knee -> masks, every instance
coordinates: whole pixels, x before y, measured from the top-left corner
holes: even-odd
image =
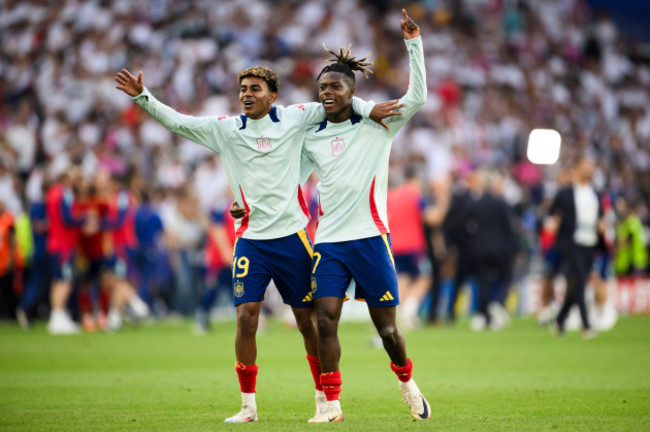
[[[237,321],[239,332],[243,334],[255,334],[258,324],[258,315],[249,310],[243,310],[238,313]]]
[[[296,324],[300,333],[304,335],[316,332],[316,326],[315,315],[313,312],[309,313],[303,313],[294,315],[296,319]]]
[[[337,331],[337,327],[338,323],[337,320],[332,317],[322,314],[318,314],[317,325],[319,338],[325,338],[330,337],[335,335]]]
[[[390,344],[395,343],[399,339],[400,335],[398,328],[394,325],[386,325],[379,328],[378,332],[383,341]]]

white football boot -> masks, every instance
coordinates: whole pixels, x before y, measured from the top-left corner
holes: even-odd
[[[257,410],[255,399],[255,393],[242,393],[242,406],[239,412],[232,416],[225,419],[225,423],[239,423],[254,422],[258,421]]]
[[[56,335],[75,334],[79,333],[79,328],[77,324],[73,321],[65,311],[56,309],[51,312],[50,318],[48,322],[47,329],[50,334]]]
[[[412,416],[417,420],[426,420],[431,418],[431,409],[429,404],[421,392],[413,379],[411,379],[407,382],[399,381],[399,386],[403,396],[403,401],[410,406]]]
[[[134,294],[129,300],[128,305],[136,320],[140,321],[147,318],[152,314],[148,306],[139,296]]]
[[[105,330],[108,332],[114,332],[120,330],[122,326],[122,317],[119,311],[115,309],[110,309],[107,318],[107,325]]]
[[[340,405],[340,401],[336,400],[334,401],[327,401],[325,411],[318,412],[314,418],[308,420],[308,423],[319,423],[340,422],[344,420],[344,417]]]
[[[307,422],[312,422],[312,420],[316,419],[323,415],[327,410],[327,402],[325,394],[323,391],[316,390],[315,397],[315,403],[316,409],[314,417]]]

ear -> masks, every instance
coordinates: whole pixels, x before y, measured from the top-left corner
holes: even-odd
[[[269,95],[269,103],[271,104],[276,101],[278,97],[278,93],[276,92],[271,92]]]
[[[353,97],[355,94],[356,88],[354,87],[353,86],[350,90],[350,97]]]

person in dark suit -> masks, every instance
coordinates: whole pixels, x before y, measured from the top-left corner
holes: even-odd
[[[560,335],[564,333],[564,324],[571,307],[576,303],[579,307],[583,328],[583,337],[587,339],[595,336],[590,324],[585,301],[585,290],[589,274],[593,264],[595,247],[598,241],[598,232],[602,229],[600,201],[591,183],[594,169],[593,162],[585,157],[581,157],[576,162],[573,168],[573,180],[572,184],[559,190],[549,210],[549,215],[554,218],[558,227],[554,246],[559,250],[565,262],[565,273],[567,284],[565,299],[556,319],[555,332]]]
[[[449,253],[454,258],[455,266],[452,286],[447,307],[447,324],[452,325],[456,320],[456,305],[462,285],[472,276],[472,270],[470,256],[470,241],[467,229],[467,222],[470,210],[476,198],[477,193],[477,173],[472,173],[463,181],[459,180],[455,186],[451,196],[450,205],[442,227],[444,231],[445,239]]]
[[[470,255],[478,286],[478,307],[477,314],[472,323],[472,328],[476,330],[483,329],[486,325],[493,329],[499,329],[503,324],[501,320],[497,323],[488,311],[488,305],[490,297],[490,288],[497,284],[501,292],[506,292],[511,280],[513,261],[518,248],[518,239],[515,228],[514,212],[502,196],[502,177],[496,172],[489,171],[482,174],[483,192],[479,198],[469,206],[466,224],[470,248]]]

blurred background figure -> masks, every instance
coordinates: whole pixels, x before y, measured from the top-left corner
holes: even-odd
[[[15,276],[15,272],[17,264],[17,245],[15,233],[14,218],[11,212],[7,210],[0,200],[0,317],[7,318],[12,316],[12,312],[17,308],[17,294],[14,290]]]
[[[616,210],[620,217],[620,222],[616,228],[616,243],[614,264],[616,276],[619,278],[637,277],[643,275],[647,268],[649,261],[648,244],[645,231],[637,212],[639,205],[638,201],[633,199],[629,200],[623,197],[619,197],[616,201]]]
[[[567,283],[565,297],[561,308],[557,316],[555,329],[558,334],[562,334],[565,330],[564,326],[570,310],[574,303],[578,306],[582,322],[584,339],[594,338],[595,334],[590,323],[586,305],[585,290],[592,267],[594,258],[595,247],[598,241],[598,232],[602,230],[602,210],[598,197],[591,183],[594,169],[593,161],[583,156],[578,159],[573,168],[573,182],[571,186],[561,189],[556,196],[549,213],[556,218],[558,227],[556,237],[555,245],[561,252],[563,258],[566,262],[566,270],[565,274]]]
[[[164,225],[157,209],[151,199],[151,192],[146,188],[140,191],[140,202],[135,214],[134,227],[136,238],[136,243],[134,255],[135,278],[138,294],[153,312],[157,316],[163,313],[160,305],[164,303],[162,290],[164,278],[169,272],[167,262],[167,255],[163,245],[164,233]]]
[[[221,292],[227,293],[230,301],[231,280],[232,276],[231,266],[235,241],[234,219],[229,213],[232,198],[210,211],[210,220],[207,230],[207,236],[205,246],[203,269],[202,288],[195,317],[194,333],[201,334],[210,331],[210,312]],[[232,307],[232,301],[228,302]]]
[[[459,293],[464,284],[469,283],[474,271],[471,253],[471,237],[468,231],[470,211],[480,192],[477,173],[470,173],[455,180],[450,200],[450,206],[445,218],[443,227],[448,251],[448,259],[452,262],[453,270],[452,284],[447,307],[447,323],[453,325],[457,318],[456,313],[458,306]]]
[[[29,221],[31,248],[31,253],[26,263],[24,278],[24,284],[16,314],[18,321],[23,329],[28,330],[34,318],[38,314],[37,308],[49,292],[50,282],[50,263],[46,248],[47,236],[49,229],[44,199],[47,188],[44,182],[39,189],[38,193],[31,201],[29,205]]]
[[[448,176],[438,176],[430,181],[428,200],[423,216],[428,259],[431,266],[431,281],[429,289],[429,301],[427,313],[427,323],[433,325],[438,324],[442,291],[442,283],[446,276],[446,269],[444,265],[448,257],[448,251],[444,235],[443,224],[448,213],[451,185]]]
[[[208,224],[206,216],[200,212],[196,195],[184,189],[179,189],[167,203],[166,208],[161,215],[164,222],[166,242],[169,252],[169,257],[174,277],[174,289],[172,299],[172,310],[186,316],[194,314],[200,289],[201,250],[205,240],[205,235]]]
[[[75,198],[79,195],[81,182],[81,172],[75,167],[61,174],[60,181],[51,185],[46,195],[46,212],[49,223],[49,231],[46,245],[50,260],[52,283],[50,294],[51,313],[48,323],[48,331],[53,334],[73,334],[78,332],[78,325],[72,320],[67,306],[76,311],[77,304],[74,300],[69,302],[73,289],[75,260],[82,227],[86,226],[86,229],[92,229],[93,221],[88,222],[84,217],[75,213]]]
[[[426,254],[426,243],[424,234],[423,211],[426,205],[422,195],[422,184],[415,166],[408,166],[404,173],[404,183],[400,186],[388,190],[387,199],[387,208],[388,222],[391,232],[391,243],[397,276],[400,301],[397,312],[398,323],[403,330],[412,330],[420,325],[418,311],[431,282],[430,269]]]
[[[469,205],[466,222],[470,257],[477,281],[478,291],[478,305],[476,313],[470,324],[472,329],[478,331],[487,328],[499,330],[509,323],[509,316],[505,309],[505,302],[507,298],[512,277],[515,254],[518,250],[518,237],[515,231],[516,222],[512,210],[503,197],[503,178],[495,171],[486,171],[480,172],[480,196]]]

